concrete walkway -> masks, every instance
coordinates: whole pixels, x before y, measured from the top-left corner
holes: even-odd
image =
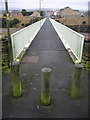
[[[23,89],[23,94],[20,98],[16,98],[12,97],[11,87],[10,76],[7,74],[3,75],[3,117],[6,118],[87,118],[88,116],[88,87],[87,89],[88,83],[88,72],[84,70],[83,71],[81,83],[80,92],[80,99],[76,100],[74,100],[70,99],[69,95],[72,82],[74,75],[74,65],[72,61],[64,47],[59,37],[58,36],[49,20],[48,18],[37,35],[26,53],[21,63],[20,68],[20,73],[22,81]],[[51,96],[52,100],[51,101],[51,105],[47,106],[45,106],[41,105],[40,100],[41,79],[41,71],[43,67],[50,67],[52,70],[51,89],[52,89]]]

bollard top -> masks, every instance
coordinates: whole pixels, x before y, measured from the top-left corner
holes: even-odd
[[[49,68],[42,68],[42,72],[50,72],[53,71]]]
[[[83,68],[83,64],[75,64],[75,67],[79,69],[82,69]]]

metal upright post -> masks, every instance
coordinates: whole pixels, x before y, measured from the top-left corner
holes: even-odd
[[[11,38],[9,26],[9,18],[8,5],[8,0],[5,0],[6,13],[6,18],[7,28],[8,40],[8,52],[9,58],[9,62],[10,64],[13,60],[13,56],[12,47]]]

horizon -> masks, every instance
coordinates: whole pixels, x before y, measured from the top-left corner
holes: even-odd
[[[68,6],[73,9],[75,10],[84,11],[88,11],[88,7],[90,2],[87,0],[78,0],[80,1],[76,0],[71,1],[73,0],[62,0],[64,1],[56,0],[51,1],[53,0],[27,0],[27,2],[26,2],[23,0],[13,0],[13,3],[12,0],[8,0],[9,11],[10,10],[20,10],[24,9],[29,10],[36,10],[40,9],[40,1],[41,3],[41,9],[45,9],[56,10],[64,8]],[[0,0],[1,3],[1,10],[5,10],[5,0],[1,0],[3,1]]]
[[[27,9],[25,10],[30,11],[41,10],[38,8],[26,8],[28,9],[24,8],[9,8],[9,11],[17,10],[22,11],[22,9]],[[50,10],[50,11],[64,9],[62,8],[42,8],[40,9],[45,11],[46,10]],[[77,9],[74,9],[70,7],[70,8],[74,10],[78,10],[84,12],[89,10],[79,9],[81,10]],[[5,10],[6,9],[2,9],[1,11]],[[64,8],[67,7],[66,5]],[[68,5],[68,7],[69,7],[69,6]]]

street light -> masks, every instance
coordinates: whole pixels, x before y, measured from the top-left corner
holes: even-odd
[[[9,18],[8,5],[8,0],[5,0],[6,13],[6,18],[7,28],[8,40],[8,52],[9,58],[9,62],[10,64],[13,60],[12,45],[11,40],[11,38],[9,26]]]
[[[41,17],[41,0],[40,1],[39,5],[40,5],[39,7],[40,11],[40,17]],[[41,21],[40,23],[40,28],[41,26]],[[39,18],[39,20],[40,20],[40,19]]]
[[[40,16],[41,18],[41,1],[42,1],[44,0],[40,0],[39,3],[39,4]],[[41,20],[40,22],[40,28],[41,26]]]

